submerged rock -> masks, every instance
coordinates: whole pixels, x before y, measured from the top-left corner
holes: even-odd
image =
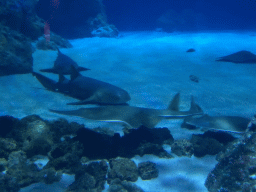
[[[110,185],[108,191],[111,192],[118,192],[116,191],[125,192],[145,192],[142,189],[135,184],[127,181],[122,181],[119,179],[115,179],[111,181],[109,185]]]
[[[215,167],[209,174],[205,182],[205,185],[210,192],[219,191],[254,191],[256,184],[256,149],[255,151],[256,145],[256,133],[246,133],[245,136],[238,140],[236,140],[228,146],[223,154],[218,157],[219,162]]]
[[[115,158],[117,159],[112,159],[109,161],[110,165],[110,169],[108,173],[108,183],[109,181],[117,178],[120,179],[122,181],[127,180],[125,181],[130,181],[134,182],[137,181],[139,175],[138,174],[138,169],[136,165],[132,160],[125,158]]]
[[[191,157],[194,153],[194,151],[193,144],[189,141],[185,139],[180,140],[174,141],[174,142],[171,146],[171,148],[172,152],[178,156],[186,156]]]
[[[24,35],[14,30],[0,24],[0,28],[1,32],[0,37],[0,58],[1,62],[0,69],[0,76],[16,74],[21,74],[28,73],[32,72],[33,61],[32,54],[32,46],[29,39]]]
[[[146,161],[148,162],[143,162],[138,164],[138,167],[139,175],[142,179],[143,180],[149,180],[155,178],[157,178],[159,173],[158,169],[156,168],[156,164],[152,162]]]

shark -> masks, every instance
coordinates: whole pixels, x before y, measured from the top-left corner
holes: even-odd
[[[72,72],[70,80],[66,78],[63,74],[59,74],[59,82],[55,81],[39,73],[35,72],[32,73],[45,88],[49,90],[54,92],[58,92],[71,97],[81,100],[77,102],[69,103],[67,105],[84,105],[88,104],[109,105],[121,105],[126,104],[131,98],[127,91],[123,90],[123,89],[108,83],[91,78],[83,76],[72,66]]]
[[[52,68],[44,69],[39,70],[42,72],[46,72],[50,73],[66,75],[70,75],[72,71],[72,66],[76,68],[75,69],[81,72],[81,71],[85,71],[90,70],[90,69],[79,66],[78,65],[76,62],[66,55],[62,53],[61,52],[57,47],[58,53],[58,54],[57,58],[54,63],[54,66]]]
[[[202,109],[195,103],[193,96],[191,98],[191,105],[189,111],[180,111],[179,108],[180,93],[177,93],[172,100],[166,109],[159,109],[147,108],[125,105],[112,105],[103,106],[88,108],[82,108],[75,110],[64,111],[58,110],[48,109],[52,112],[64,115],[74,116],[78,116],[87,119],[108,122],[115,122],[122,123],[125,127],[132,128],[137,128],[143,125],[148,128],[154,128],[158,123],[164,119],[178,119],[188,117],[186,116],[202,115],[203,113]]]
[[[243,50],[238,52],[237,52],[229,55],[218,58],[216,61],[220,61],[236,63],[251,64],[252,64],[256,63],[256,55],[248,51]]]
[[[182,126],[189,129],[199,129],[202,131],[209,131],[207,130],[216,131],[220,131],[239,134],[246,132],[249,124],[251,121],[250,119],[238,116],[210,116],[206,114],[203,115],[199,117],[187,117],[185,118]]]

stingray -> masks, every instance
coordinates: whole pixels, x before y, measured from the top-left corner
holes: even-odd
[[[177,119],[184,118],[188,116],[199,115],[203,114],[202,110],[194,101],[192,96],[190,110],[186,111],[179,111],[179,103],[180,95],[179,93],[174,96],[167,109],[158,109],[146,108],[124,105],[118,105],[112,106],[114,105],[103,106],[91,108],[81,108],[77,110],[66,111],[54,110],[50,109],[50,111],[56,113],[66,115],[74,116],[78,116],[82,117],[86,119],[101,121],[108,122],[119,122],[123,123],[126,127],[133,128],[137,128],[143,125],[149,128],[154,128],[161,120],[166,119]]]
[[[256,63],[256,55],[248,51],[243,51],[245,50],[241,51],[225,56],[219,58],[215,61],[222,61],[227,62],[238,63],[251,64]]]
[[[60,52],[60,51],[57,47],[58,51],[58,55],[57,58],[54,63],[54,66],[52,68],[44,69],[39,70],[42,72],[46,72],[50,73],[59,74],[67,75],[71,74],[72,68],[71,70],[71,66],[75,67],[77,71],[85,71],[90,70],[90,69],[78,66],[78,64],[69,57]]]
[[[67,104],[74,105],[84,105],[88,104],[109,105],[114,105],[125,104],[131,99],[128,92],[118,87],[108,83],[91,78],[83,76],[73,67],[72,68],[71,80],[69,80],[62,75],[59,75],[59,81],[57,82],[45,76],[35,72],[33,74],[45,88],[51,91],[58,92],[77,99],[81,101],[70,103]]]
[[[215,116],[203,115],[203,116],[195,118],[196,117],[188,117],[184,119],[184,121],[183,126],[184,126],[191,129],[199,129],[203,131],[209,131],[207,130],[217,131],[221,131],[233,133],[243,133],[246,131],[251,120],[243,117],[237,116]]]

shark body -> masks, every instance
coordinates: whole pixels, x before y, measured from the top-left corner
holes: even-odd
[[[186,111],[179,111],[179,103],[180,95],[178,92],[170,103],[167,109],[157,109],[137,107],[125,105],[120,105],[110,106],[112,105],[89,108],[81,108],[77,110],[67,111],[49,110],[52,112],[65,115],[78,116],[88,119],[109,122],[121,122],[131,128],[137,128],[143,125],[149,128],[154,128],[161,120],[166,119],[177,119],[184,118],[188,116],[199,115],[203,114],[202,110],[194,101],[193,97],[192,97],[190,110]]]
[[[200,129],[203,131],[211,130],[214,131],[221,131],[233,133],[243,133],[246,131],[251,120],[250,119],[238,116],[214,116],[204,115],[202,116],[197,118],[193,117],[188,117],[184,119],[184,121],[183,125],[188,128],[193,129]]]
[[[81,101],[68,104],[75,105],[95,104],[102,105],[116,105],[125,104],[131,99],[128,93],[124,90],[118,87],[108,83],[104,82],[91,78],[83,76],[73,67],[72,68],[73,71],[71,75],[71,80],[69,80],[59,73],[59,82],[55,81],[45,76],[35,72],[33,74],[45,88],[51,91],[58,92],[77,99]]]

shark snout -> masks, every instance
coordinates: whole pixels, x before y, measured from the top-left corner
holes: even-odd
[[[131,98],[127,91],[123,90],[118,91],[118,94],[117,94],[119,102],[121,103],[125,103],[130,100],[131,100]]]

